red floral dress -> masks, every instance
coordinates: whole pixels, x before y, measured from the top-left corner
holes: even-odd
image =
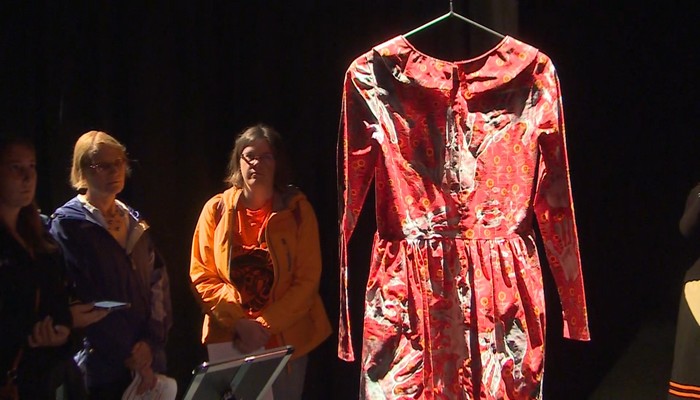
[[[447,62],[422,54],[401,35],[372,49],[351,63],[345,79],[339,143],[342,200],[340,229],[341,279],[341,312],[339,358],[354,361],[350,335],[347,295],[347,247],[371,183],[375,181],[377,226],[365,298],[361,375],[361,397],[369,399],[540,399],[544,354],[545,307],[541,272],[533,228],[535,217],[560,296],[566,338],[589,340],[583,283],[565,145],[564,125],[558,79],[550,59],[533,47],[507,36],[487,54],[467,61]]]

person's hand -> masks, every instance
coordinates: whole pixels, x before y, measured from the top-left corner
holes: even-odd
[[[73,323],[73,328],[84,328],[104,318],[109,314],[109,310],[94,308],[93,303],[78,303],[70,306],[70,310],[72,315]]]
[[[29,346],[34,348],[39,347],[55,347],[65,344],[70,333],[70,329],[68,327],[61,325],[54,325],[53,320],[49,315],[42,320],[35,323],[33,327],[32,333],[28,338],[28,342]]]
[[[270,335],[269,331],[261,324],[257,321],[243,318],[237,321],[234,326],[233,332],[234,338],[233,343],[236,348],[243,353],[250,353],[264,346],[269,339]]]
[[[136,394],[140,395],[155,388],[157,381],[157,377],[156,375],[150,366],[148,366],[137,372],[141,379],[137,388]]]
[[[139,341],[133,346],[132,350],[131,355],[125,362],[125,364],[130,370],[138,372],[144,370],[144,368],[150,368],[153,360],[152,352],[150,347],[147,343],[143,341]]]

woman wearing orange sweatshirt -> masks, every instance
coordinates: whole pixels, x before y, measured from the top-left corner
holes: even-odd
[[[321,272],[321,257],[316,216],[305,195],[288,183],[288,170],[279,134],[269,126],[259,124],[246,129],[238,136],[231,156],[227,181],[232,187],[211,198],[201,212],[193,237],[190,278],[205,315],[202,340],[206,344],[233,341],[234,346],[244,354],[263,347],[270,348],[289,344],[295,348],[290,364],[273,385],[273,391],[279,398],[301,399],[308,353],[315,348],[331,334],[330,324],[318,291]]]

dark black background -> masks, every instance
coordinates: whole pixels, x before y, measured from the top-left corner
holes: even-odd
[[[125,143],[137,164],[122,197],[146,216],[169,264],[176,316],[169,346],[170,372],[184,386],[201,356],[198,340],[202,318],[187,285],[191,234],[203,202],[223,188],[224,169],[235,134],[249,124],[264,121],[278,128],[285,137],[294,162],[297,184],[307,193],[319,216],[325,267],[321,291],[334,326],[338,317],[336,144],[343,75],[353,59],[378,44],[447,12],[448,1],[305,1],[132,2],[118,1],[53,2],[3,2],[0,8],[1,128],[32,134],[40,157],[38,201],[47,213],[74,195],[67,182],[72,145],[80,134],[90,129],[106,130]],[[561,339],[561,321],[555,291],[550,289],[545,393],[554,399],[584,398],[596,387],[642,323],[674,320],[682,275],[688,260],[676,228],[687,192],[700,177],[698,154],[698,13],[688,7],[695,2],[598,2],[591,4],[539,0],[519,1],[519,31],[513,35],[549,54],[558,70],[564,99],[570,164],[593,341],[585,343]],[[307,398],[357,398],[359,368],[335,358],[335,335],[312,356],[307,383]],[[373,221],[369,203],[351,245],[350,289],[356,344],[360,339],[360,315]],[[439,32],[435,43],[459,42]],[[463,2],[454,2],[456,11],[467,9]]]

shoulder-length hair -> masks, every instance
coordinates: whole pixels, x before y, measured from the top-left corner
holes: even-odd
[[[93,161],[93,156],[98,152],[100,146],[108,146],[120,149],[126,158],[127,154],[126,147],[113,137],[105,132],[101,131],[92,130],[81,135],[76,142],[74,147],[73,154],[70,178],[70,182],[73,188],[79,191],[87,189],[87,182],[85,178],[85,171]],[[127,175],[131,172],[128,162],[127,161]]]
[[[276,190],[283,191],[291,181],[291,171],[286,152],[280,135],[275,129],[265,124],[260,123],[249,127],[243,130],[236,138],[233,150],[231,152],[225,181],[229,186],[233,186],[239,188],[243,188],[243,180],[240,162],[243,150],[257,140],[262,139],[267,141],[272,150],[275,159],[274,186]]]
[[[58,250],[57,244],[53,240],[47,230],[42,221],[36,201],[33,199],[30,204],[20,209],[18,216],[16,230],[32,254],[39,253],[48,253]],[[7,156],[8,150],[13,146],[22,146],[36,153],[34,145],[30,139],[22,136],[4,134],[0,141],[0,160],[4,161]]]

